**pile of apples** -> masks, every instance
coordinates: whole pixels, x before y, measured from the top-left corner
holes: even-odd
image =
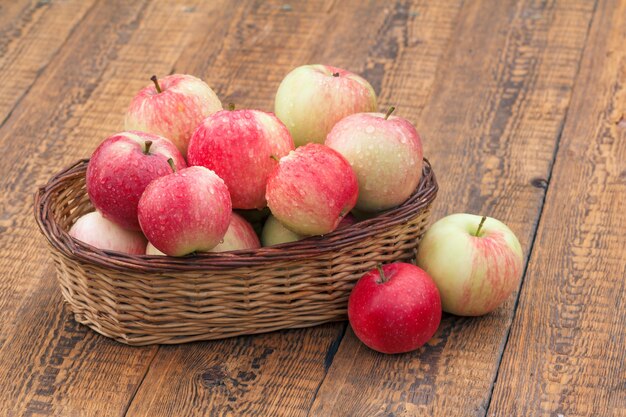
[[[218,97],[204,81],[189,75],[177,74],[157,79],[137,93],[126,112],[125,131],[107,137],[92,154],[86,174],[86,190],[96,211],[80,217],[68,232],[71,236],[97,248],[133,254],[183,256],[198,252],[218,252],[249,249],[295,241],[311,235],[323,235],[404,203],[416,189],[422,174],[423,153],[420,135],[408,120],[392,115],[393,107],[385,113],[377,113],[377,99],[373,87],[362,77],[339,68],[323,65],[304,65],[293,70],[283,79],[276,94],[274,114],[254,109],[237,109],[231,104],[225,111]],[[482,219],[462,214],[442,219],[429,230],[420,246],[417,266],[401,263],[387,264],[367,273],[356,285],[349,301],[349,317],[356,335],[373,349],[390,353],[409,351],[421,346],[436,332],[443,310],[457,314],[478,315],[495,309],[515,288],[521,272],[521,247],[510,230],[496,219]]]

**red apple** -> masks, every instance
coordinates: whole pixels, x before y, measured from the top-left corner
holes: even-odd
[[[358,196],[358,187],[356,177],[348,162],[337,152],[321,144],[308,144],[293,151],[279,161],[279,165],[268,178],[266,193],[268,205],[273,215],[290,230],[301,235],[322,235],[333,231],[354,206]]]
[[[377,111],[376,95],[373,88],[364,78],[343,69],[325,65],[305,65],[292,70],[283,80],[278,89],[275,100],[275,112],[277,116],[288,128],[296,145],[301,146],[310,142],[323,143],[327,135],[337,122],[350,114]]]
[[[414,126],[404,118],[390,116],[393,106],[387,114],[377,113],[361,113],[348,116],[337,123],[328,135],[325,144],[341,153],[350,163],[358,179],[359,195],[356,208],[366,212],[374,212],[398,206],[408,199],[416,189],[422,175],[423,154],[421,140]]]
[[[235,213],[233,213],[229,227],[221,242],[209,252],[221,252],[259,248],[260,244],[259,240],[251,225],[242,217]],[[147,244],[146,251],[146,255],[165,255],[150,243]]]
[[[440,291],[444,311],[460,316],[477,316],[491,312],[504,302],[519,285],[523,269],[523,250],[516,236],[504,223],[492,218],[462,213],[458,213],[440,219],[429,228],[419,245],[417,257],[417,264],[431,275]]]
[[[100,249],[121,252],[129,254],[143,254],[146,249],[147,239],[139,232],[127,230],[108,220],[96,211],[84,215],[79,218],[70,229],[69,235],[83,242]]]
[[[137,130],[149,132],[163,136],[171,140],[178,148],[182,154],[186,155],[188,143],[194,131],[204,118],[222,109],[221,103],[214,91],[203,81],[190,75],[176,74],[164,77],[158,81],[155,75],[151,79],[155,85],[149,85],[138,92],[131,102],[126,114],[125,125],[126,130]]]
[[[425,344],[435,333],[440,323],[442,313],[440,296],[436,285],[427,273],[414,265],[403,263],[391,263],[370,271],[359,280],[350,294],[348,306],[349,321],[357,337],[366,345],[372,349],[384,353],[401,353],[414,350]]]
[[[263,246],[271,246],[300,240],[306,237],[305,235],[300,235],[288,229],[284,226],[271,214],[267,219],[262,229],[261,240]],[[347,214],[338,225],[337,230],[351,225],[356,223],[357,219],[350,214]]]
[[[95,208],[101,212],[103,216],[125,228],[132,230],[140,230],[137,214],[137,208],[139,200],[147,185],[155,179],[171,173],[171,169],[168,164],[168,159],[173,158],[176,167],[180,169],[186,167],[185,160],[177,149],[169,140],[153,134],[135,131],[128,131],[116,134],[104,140],[94,152],[89,163],[86,175],[86,187],[91,201]]]
[[[240,209],[260,209],[266,206],[265,191],[268,176],[278,164],[278,160],[295,148],[287,128],[273,114],[255,110],[227,110],[218,112],[204,120],[196,130],[190,142],[188,153],[189,164],[205,166],[213,171],[224,180],[230,191],[233,207]]]
[[[139,202],[138,211],[141,228],[148,239],[157,249],[170,256],[182,256],[195,251],[209,251],[222,241],[230,223],[232,214],[230,196],[223,180],[207,168],[195,166],[187,168],[157,179],[147,187]]]

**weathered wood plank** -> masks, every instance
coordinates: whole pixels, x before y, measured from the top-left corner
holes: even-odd
[[[381,2],[337,2],[327,7],[313,2],[293,3],[287,11],[277,2],[252,5],[241,12],[223,34],[225,41],[221,49],[203,59],[200,51],[208,50],[213,41],[210,37],[197,44],[198,51],[188,48],[176,65],[176,71],[195,73],[210,81],[225,102],[234,101],[240,105],[271,110],[275,92],[283,76],[293,67],[306,63],[329,63],[366,74],[379,92],[390,71],[400,72],[406,82],[420,85],[420,92],[410,100],[416,107],[423,106],[435,78],[439,60],[443,56],[460,9],[460,1],[451,0],[434,4],[400,2],[389,4]],[[345,331],[345,324],[332,324],[312,329],[280,332],[268,335],[175,347],[161,347],[128,412],[128,416],[159,415],[272,416],[305,416]],[[395,69],[399,55],[413,57],[414,71]],[[383,107],[387,105],[387,93],[382,92]],[[258,357],[266,358],[259,364]]]
[[[201,21],[219,20],[223,5],[218,3],[124,2],[99,2],[86,16],[17,106],[0,131],[0,144],[5,162],[0,165],[0,249],[4,255],[0,259],[0,372],[0,409],[11,415],[123,415],[156,352],[157,347],[131,348],[111,341],[73,322],[70,312],[61,306],[61,299],[45,244],[32,219],[32,194],[37,185],[44,183],[50,175],[78,158],[88,156],[102,139],[122,128],[124,111],[131,98],[153,73],[168,73],[191,38],[189,28]]]
[[[626,233],[626,109],[626,2],[609,0],[599,2],[558,151],[532,255],[520,297],[519,306],[500,368],[489,411],[489,416],[626,416]]]
[[[48,64],[72,31],[93,5],[94,0],[84,1],[71,0],[64,2],[10,2],[0,5],[0,127],[6,119],[15,105],[24,95],[32,85],[37,76]]]
[[[416,90],[411,79],[397,78],[392,70],[385,79],[386,96],[398,106],[399,114],[415,118],[424,138],[426,155],[432,162],[440,184],[440,191],[434,217],[457,212],[481,213],[502,219],[517,233],[527,254],[531,244],[544,197],[544,182],[548,175],[575,79],[593,12],[593,4],[585,1],[510,1],[466,2],[447,53],[425,106],[411,104]],[[433,340],[423,348],[411,354],[386,356],[375,353],[361,345],[351,331],[347,332],[309,413],[316,416],[379,415],[484,415],[513,313],[515,297],[511,297],[506,304],[491,314],[474,320],[446,316]],[[410,74],[409,68],[418,68],[414,55],[401,56],[396,65],[408,69],[403,74]]]

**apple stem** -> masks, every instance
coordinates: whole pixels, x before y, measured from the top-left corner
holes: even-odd
[[[235,109],[235,104],[233,103],[229,103],[228,106],[228,110],[230,111],[234,111]]]
[[[380,279],[376,281],[379,284],[387,283],[388,279],[386,276],[382,267],[382,264],[378,264],[376,267],[379,273]]]
[[[475,236],[478,237],[480,232],[483,225],[486,220],[487,217],[486,216],[482,216],[482,218],[476,231]]]
[[[386,113],[384,119],[387,120],[391,114],[395,111],[395,107],[393,106],[391,106]]]
[[[157,93],[161,93],[162,91],[162,90],[158,82],[157,76],[155,75],[153,75],[150,79],[152,80],[155,85]]]
[[[273,155],[270,155],[270,158],[277,162],[279,162],[279,158],[275,155],[271,154]]]
[[[151,146],[153,142],[150,140],[148,140],[144,142],[144,154],[149,155],[149,151]]]
[[[174,173],[177,172],[176,166],[175,166],[173,158],[169,158],[167,161],[169,165]]]
[[[334,77],[339,77],[340,74],[337,72],[336,72],[331,75]]]

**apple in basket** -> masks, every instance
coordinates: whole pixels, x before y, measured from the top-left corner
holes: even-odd
[[[325,65],[306,65],[293,69],[282,81],[275,96],[275,112],[277,116],[288,128],[297,147],[310,142],[323,143],[331,129],[339,120],[353,113],[377,111],[376,95],[373,88],[364,78],[343,69]]]
[[[230,224],[221,242],[210,250],[210,252],[221,252],[259,248],[260,244],[259,240],[253,228],[244,218],[233,212]],[[150,243],[147,244],[146,251],[146,255],[165,255]]]
[[[160,251],[171,256],[182,256],[197,251],[210,251],[222,241],[231,221],[232,211],[230,196],[224,181],[212,171],[204,167],[195,166],[184,169],[154,180],[146,189],[140,199],[138,209],[139,222],[144,233],[150,242]],[[173,161],[169,160],[174,170]]]
[[[138,92],[131,102],[126,114],[125,123],[125,129],[145,131],[163,136],[171,140],[178,148],[182,155],[186,156],[188,143],[194,131],[204,118],[222,109],[221,103],[214,91],[203,81],[191,75],[179,74],[173,74],[158,80],[154,75],[151,79],[155,85],[149,85]]]
[[[333,231],[354,206],[358,195],[358,186],[356,177],[348,162],[339,153],[324,145],[311,143],[298,148],[279,160],[279,164],[270,176],[267,183],[266,194],[268,205],[273,215],[289,230],[302,235],[322,235]]]
[[[497,308],[517,287],[522,274],[523,262],[523,252],[517,237],[504,223],[492,218],[460,213],[445,217],[437,221],[425,234],[419,246],[417,258],[417,264],[431,275],[440,291],[444,311],[461,316],[476,316],[485,314]]]
[[[270,246],[297,241],[306,237],[305,235],[301,235],[291,231],[283,225],[271,214],[267,219],[262,229],[261,240],[263,246]],[[357,222],[356,218],[350,214],[347,214],[338,225],[337,230],[351,225]]]
[[[172,158],[177,169],[186,168],[185,160],[176,147],[167,139],[153,134],[136,131],[127,131],[112,135],[101,143],[91,156],[86,175],[86,186],[89,197],[93,205],[106,218],[129,230],[141,230],[137,217],[137,208],[140,197],[150,182],[157,178],[171,173],[171,169],[168,164],[168,159]]]
[[[134,255],[143,254],[146,249],[146,239],[142,233],[135,231],[126,230],[115,223],[108,220],[96,211],[81,216],[72,226],[69,231],[70,236],[83,242],[100,249],[121,252]]]
[[[392,106],[387,113],[359,113],[348,116],[337,123],[327,137],[325,144],[341,153],[348,161],[354,170],[359,183],[359,196],[355,208],[365,212],[372,212],[384,210],[400,205],[410,197],[417,187],[422,174],[423,154],[421,140],[414,126],[408,120],[398,117],[390,116],[394,109]]]
[[[414,350],[425,344],[435,333],[440,323],[442,312],[440,295],[434,282],[425,271],[413,265],[405,263],[391,263],[370,271],[360,278],[350,294],[348,305],[348,314],[351,327],[358,338],[370,348],[383,353],[401,353]]]
[[[225,181],[231,195],[233,207],[239,209],[261,209],[266,206],[265,189],[268,176],[278,164],[278,160],[294,149],[293,141],[287,129],[275,115],[257,110],[233,110],[219,111],[208,117],[199,125],[191,139],[188,151],[188,161],[190,165],[202,165],[212,170]]]

